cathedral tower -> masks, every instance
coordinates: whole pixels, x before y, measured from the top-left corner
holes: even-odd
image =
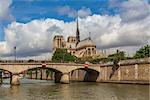
[[[62,35],[56,35],[53,40],[53,49],[55,50],[57,48],[63,48],[64,46],[64,39]]]

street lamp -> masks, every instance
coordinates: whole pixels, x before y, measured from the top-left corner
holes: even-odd
[[[14,48],[14,58],[15,56],[14,60],[16,63],[16,45]]]

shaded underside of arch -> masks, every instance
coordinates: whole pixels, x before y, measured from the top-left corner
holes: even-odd
[[[34,71],[43,69],[46,70],[47,69],[53,72],[54,72],[54,79],[55,83],[59,83],[62,75],[62,72],[54,68],[46,67],[31,67],[33,68],[29,68],[19,73],[19,74],[24,73],[25,73],[30,70]]]
[[[99,76],[100,72],[97,71],[93,69],[89,68],[78,68],[73,70],[69,73],[74,74],[72,73],[78,70],[84,70],[85,72],[85,74],[82,74],[80,73],[81,74],[77,77],[79,78],[80,77],[84,77],[83,81],[86,82],[96,82],[96,81]],[[83,76],[79,76],[81,75],[85,75]]]

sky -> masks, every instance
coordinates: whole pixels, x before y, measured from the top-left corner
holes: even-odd
[[[14,47],[17,46],[17,59],[49,59],[52,54],[52,42],[54,35],[62,35],[66,38],[70,35],[75,36],[76,28],[76,21],[77,15],[79,18],[79,26],[81,38],[82,39],[86,38],[89,34],[90,31],[93,42],[96,44],[98,50],[105,50],[109,53],[115,52],[117,48],[118,49],[126,51],[128,55],[132,55],[141,47],[145,45],[150,43],[150,0],[0,0],[0,58],[13,59],[14,55]]]

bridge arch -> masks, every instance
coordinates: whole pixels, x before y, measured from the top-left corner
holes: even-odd
[[[10,73],[10,74],[13,73],[8,70],[2,69],[0,67],[0,70],[6,71]]]
[[[6,71],[10,73],[8,74],[12,74],[12,72],[8,69],[4,67],[1,67],[0,65],[0,70]]]
[[[31,70],[31,69],[36,69],[37,67],[38,69],[49,69],[49,70],[52,70],[53,72],[59,72],[62,73],[62,71],[59,68],[55,68],[56,67],[46,66],[46,67],[43,67],[42,65],[25,65],[25,66],[21,65],[21,67],[18,69],[17,68],[19,65],[16,68],[17,70],[16,71],[13,71],[13,72],[11,71],[10,72],[12,72],[12,73],[17,73],[19,74],[25,72],[25,71]],[[12,67],[12,66],[11,66]],[[9,69],[9,68],[8,68]],[[9,71],[9,70],[8,71]]]
[[[96,81],[98,78],[100,74],[100,72],[92,68],[87,68],[79,67],[81,68],[76,68],[71,70],[69,73],[73,74],[74,72],[75,71],[80,70],[84,70],[85,72],[84,77],[83,81],[86,82],[96,82]],[[77,76],[79,77],[77,78],[82,77],[84,76]]]
[[[53,72],[54,72],[54,78],[53,76],[55,83],[60,83],[61,77],[63,75],[61,71],[56,69],[57,68],[49,67],[44,67],[40,66],[36,66],[34,67],[29,67],[23,70],[18,73],[19,74],[26,72],[30,70],[35,70],[33,69],[37,70],[36,69],[38,70],[43,69],[47,69]]]
[[[95,71],[99,73],[101,72],[97,69],[95,69],[91,67],[84,67],[80,66],[82,67],[71,68],[73,69],[69,70],[69,73],[73,71],[81,69],[79,70],[86,70],[84,71],[91,70]]]

